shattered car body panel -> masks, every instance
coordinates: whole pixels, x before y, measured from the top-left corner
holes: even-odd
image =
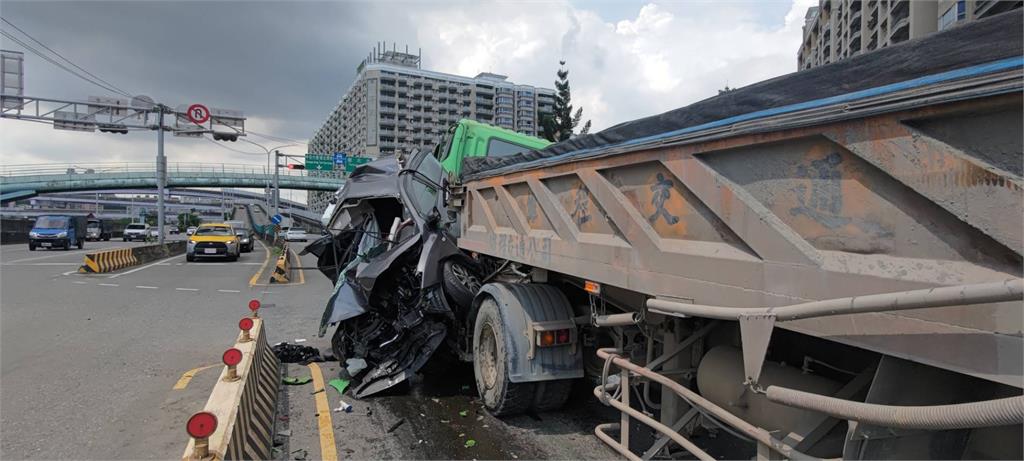
[[[444,342],[454,317],[444,295],[435,270],[443,259],[460,253],[442,222],[441,167],[427,151],[414,155],[405,170],[394,157],[359,166],[335,197],[335,208],[327,224],[330,234],[309,245],[304,251],[318,256],[318,268],[336,284],[320,323],[320,336],[326,334],[330,325],[338,325],[332,339],[332,349],[340,363],[356,357],[366,360],[368,367],[353,377],[359,381],[353,390],[356,397],[367,396],[398,384],[417,372]]]

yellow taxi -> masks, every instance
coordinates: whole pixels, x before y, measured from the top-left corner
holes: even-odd
[[[238,238],[234,230],[230,225],[222,223],[201,224],[189,238],[187,245],[186,259],[190,262],[194,261],[198,258],[224,258],[231,262],[238,259],[240,255],[240,246]]]

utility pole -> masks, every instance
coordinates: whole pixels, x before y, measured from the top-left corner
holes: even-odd
[[[164,201],[166,182],[166,158],[164,154],[164,113],[165,107],[162,103],[157,105],[158,115],[158,124],[157,128],[158,132],[158,146],[156,170],[156,175],[158,194],[158,243],[163,245],[165,232],[165,206]]]
[[[274,173],[273,196],[273,207],[275,216],[280,214],[279,201],[280,197],[279,180],[279,167],[280,167],[278,159],[280,155],[279,151],[275,150],[274,153]]]

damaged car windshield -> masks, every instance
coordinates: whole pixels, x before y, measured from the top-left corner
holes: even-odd
[[[437,204],[437,195],[439,191],[439,185],[434,181],[440,181],[442,174],[442,167],[434,157],[428,155],[423,157],[422,161],[416,169],[416,173],[407,175],[406,184],[408,192],[408,197],[412,205],[420,216],[426,216]]]

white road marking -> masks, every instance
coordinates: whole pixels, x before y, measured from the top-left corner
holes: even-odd
[[[158,289],[158,287],[152,286],[135,286],[136,288],[145,289]]]
[[[219,289],[216,291],[220,292],[225,293],[240,293],[240,290],[228,290]]]
[[[124,272],[112,275],[107,278],[116,278],[121,276],[130,274],[136,272],[158,265],[167,261],[171,259],[181,257],[185,255],[178,255],[176,256],[172,256],[145,266],[143,266]]]
[[[87,282],[81,281],[73,281],[73,283],[78,284],[87,284]]]
[[[276,292],[268,291],[262,291],[261,294],[272,294]]]
[[[5,264],[11,264],[32,261],[52,258],[69,255],[87,252],[90,251],[94,251],[97,249],[86,249],[84,250],[62,251],[56,254],[44,256],[29,258],[25,258],[12,261],[6,261]]]
[[[28,263],[24,264],[10,263],[4,263],[3,266],[79,266],[82,264],[75,262],[70,262],[68,263]]]
[[[199,291],[199,289],[191,288],[175,288],[175,290],[182,291]]]
[[[121,285],[117,284],[101,283],[99,283],[97,285],[102,286],[113,287],[117,287]]]

